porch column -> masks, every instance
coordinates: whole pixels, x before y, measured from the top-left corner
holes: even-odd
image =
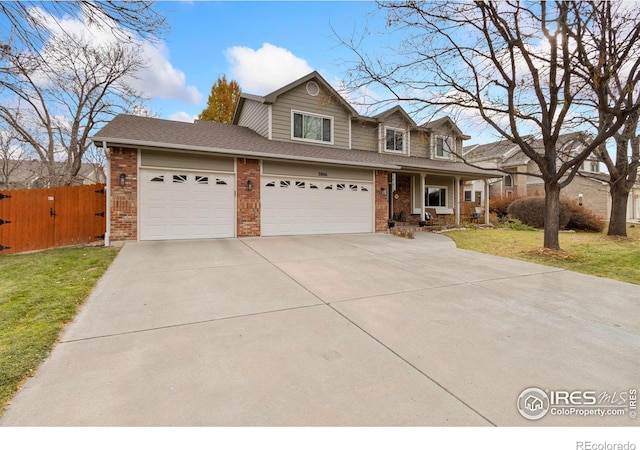
[[[484,196],[485,200],[484,204],[485,208],[484,213],[485,220],[485,224],[488,225],[490,224],[489,217],[489,181],[488,179],[484,179]]]
[[[426,176],[424,173],[420,173],[421,198],[420,202],[421,206],[421,215],[420,220],[425,220],[426,204],[425,197],[426,199],[425,188],[425,182]]]
[[[460,197],[460,177],[456,175],[455,180],[454,200],[455,214],[455,225],[458,226],[460,225],[460,202],[461,204]]]

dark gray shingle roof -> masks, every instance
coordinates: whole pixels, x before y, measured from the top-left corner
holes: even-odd
[[[192,123],[181,122],[129,115],[119,115],[94,135],[91,140],[99,147],[103,141],[110,145],[164,148],[180,150],[191,150],[247,157],[310,161],[385,169],[399,170],[404,167],[428,171],[446,172],[464,175],[476,175],[480,178],[497,175],[461,163],[383,154],[372,151],[345,149],[300,143],[268,140],[252,130],[241,126],[199,121]]]

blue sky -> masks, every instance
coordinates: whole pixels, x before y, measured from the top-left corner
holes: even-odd
[[[126,82],[150,100],[147,109],[162,118],[192,122],[204,108],[213,83],[222,75],[237,81],[244,92],[261,95],[267,94],[315,70],[340,91],[349,71],[354,69],[356,55],[340,43],[340,39],[367,37],[359,50],[370,56],[384,46],[385,40],[394,48],[402,37],[377,34],[385,29],[386,17],[373,1],[159,1],[154,5],[167,19],[169,29],[157,42],[139,41],[132,35],[132,41],[139,43],[148,66]],[[29,8],[42,16],[52,36],[71,34],[85,38],[97,44],[112,42],[116,39],[110,28],[97,26],[85,17],[53,17],[36,1]],[[364,94],[383,100],[389,98],[389,92],[369,88],[349,95],[348,99],[362,114],[373,114],[374,110],[365,110],[352,100]],[[474,124],[458,122],[461,130],[473,137],[467,144],[492,140],[492,136],[481,136]],[[0,14],[0,42],[10,28]],[[433,117],[413,117],[419,124]]]
[[[197,2],[160,2],[157,7],[166,15],[171,29],[164,38],[166,58],[174,68],[184,74],[184,88],[195,88],[201,97],[197,104],[193,95],[184,94],[181,99],[157,98],[151,104],[163,118],[185,119],[189,116],[196,116],[204,107],[213,82],[221,75],[237,80],[245,93],[265,94],[313,70],[317,70],[332,84],[342,79],[350,65],[344,62],[353,57],[346,48],[340,46],[336,33],[344,37],[360,32],[367,23],[380,20],[380,16],[370,16],[376,9],[375,3],[362,1],[350,2],[336,1],[314,2]]]

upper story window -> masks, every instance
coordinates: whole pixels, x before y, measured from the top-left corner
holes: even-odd
[[[505,186],[510,187],[514,186],[513,185],[513,179],[511,175],[508,175],[504,177],[505,182]]]
[[[450,159],[452,156],[452,138],[443,136],[436,136],[435,157],[439,158],[443,158]]]
[[[400,152],[404,152],[405,140],[405,131],[401,129],[389,128],[385,128],[385,147],[386,151]]]
[[[323,116],[307,113],[292,111],[292,139],[306,140],[311,141],[329,143],[333,143],[333,118],[328,116]]]
[[[595,173],[599,172],[599,164],[597,160],[591,160],[589,161],[583,161],[580,166],[580,170],[587,170],[591,172],[595,172]],[[588,169],[586,168],[588,163]]]

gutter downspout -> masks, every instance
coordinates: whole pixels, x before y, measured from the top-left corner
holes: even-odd
[[[102,147],[105,154],[107,163],[105,168],[106,180],[106,226],[104,243],[106,248],[110,246],[110,234],[111,212],[111,178],[110,157],[110,153],[106,141],[102,141]]]
[[[485,221],[485,225],[489,225],[490,224],[489,215],[490,211],[489,202],[490,202],[489,195],[490,189],[489,181],[488,179],[484,179],[484,193],[485,199],[484,206],[485,208],[484,213]]]
[[[455,199],[454,205],[455,209],[455,225],[458,226],[460,225],[461,215],[461,196],[460,181],[460,177],[456,175],[455,180],[455,187],[454,191]]]

